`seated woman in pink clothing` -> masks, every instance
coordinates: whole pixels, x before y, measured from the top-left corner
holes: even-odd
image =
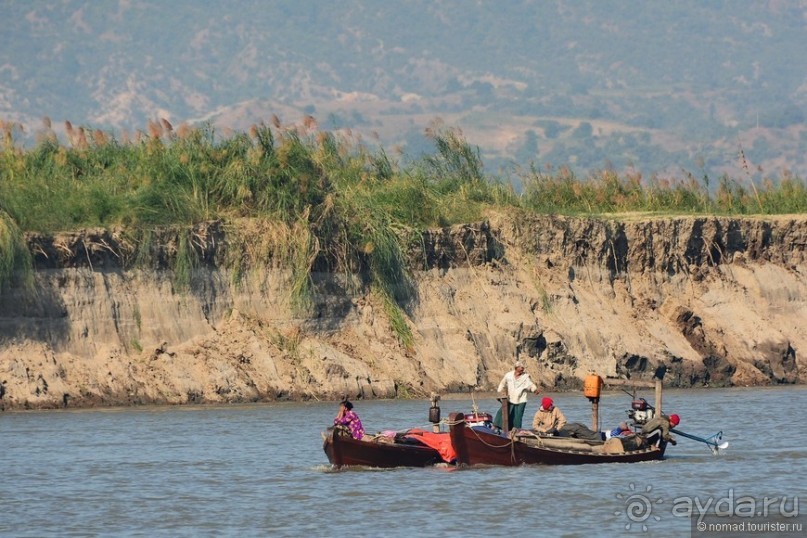
[[[362,439],[365,434],[362,424],[357,414],[353,410],[353,404],[349,401],[346,400],[341,402],[339,411],[334,420],[334,425],[345,425],[350,429],[351,435],[354,439]]]

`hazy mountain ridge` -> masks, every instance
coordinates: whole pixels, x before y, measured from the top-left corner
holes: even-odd
[[[292,123],[311,113],[325,129],[347,129],[388,146],[402,145],[408,155],[427,149],[421,133],[436,116],[463,129],[471,142],[479,145],[490,167],[509,164],[570,165],[582,173],[611,164],[619,170],[632,165],[647,175],[662,170],[714,175],[727,171],[744,178],[774,177],[786,169],[804,177],[807,166],[807,62],[804,58],[807,1],[681,3],[637,6],[629,3],[519,1],[506,4],[414,1],[399,3],[355,0],[337,3],[284,3],[240,2],[237,7],[213,2],[125,0],[116,3],[67,0],[56,3],[4,2],[0,15],[14,23],[0,40],[0,118],[21,122],[32,137],[41,117],[116,130],[144,129],[148,120],[163,117],[173,122],[204,120],[240,131],[275,114]]]

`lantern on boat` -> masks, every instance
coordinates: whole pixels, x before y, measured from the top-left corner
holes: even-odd
[[[432,404],[429,410],[429,420],[433,425],[433,429],[435,432],[439,431],[439,427],[441,411],[438,403],[440,399],[440,395],[432,392],[431,399]]]

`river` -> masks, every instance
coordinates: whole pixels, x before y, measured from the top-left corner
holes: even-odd
[[[680,430],[705,437],[722,429],[730,447],[716,457],[700,442],[679,438],[677,446],[669,446],[664,462],[550,467],[545,466],[371,470],[331,471],[321,445],[321,431],[330,424],[338,406],[334,402],[284,403],[223,406],[149,407],[0,413],[0,535],[5,536],[464,536],[614,536],[632,534],[647,536],[690,536],[690,519],[681,515],[683,505],[722,501],[722,507],[770,498],[772,511],[784,512],[790,522],[804,522],[807,496],[807,432],[804,427],[807,387],[792,386],[744,389],[666,390],[663,409],[681,416]],[[428,401],[402,401],[354,401],[367,431],[428,427]],[[590,404],[580,393],[552,394],[570,421],[590,423]],[[608,392],[599,404],[603,425],[615,425],[624,419],[630,396]],[[496,400],[460,395],[441,401],[443,419],[452,411],[469,411],[474,400],[482,411],[495,411]],[[539,397],[532,396],[524,419],[536,412]]]

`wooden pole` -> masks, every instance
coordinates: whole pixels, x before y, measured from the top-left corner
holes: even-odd
[[[592,408],[592,431],[599,431],[598,409],[599,405],[599,398],[591,398]]]
[[[502,428],[504,432],[510,432],[509,417],[509,399],[506,395],[505,397],[501,398],[502,410]]]
[[[657,384],[652,381],[644,381],[636,380],[636,381],[625,379],[618,379],[604,378],[604,384],[611,386],[624,386],[646,388],[653,388]]]
[[[656,416],[661,415],[662,411],[662,380],[656,378],[655,383],[655,400]]]

